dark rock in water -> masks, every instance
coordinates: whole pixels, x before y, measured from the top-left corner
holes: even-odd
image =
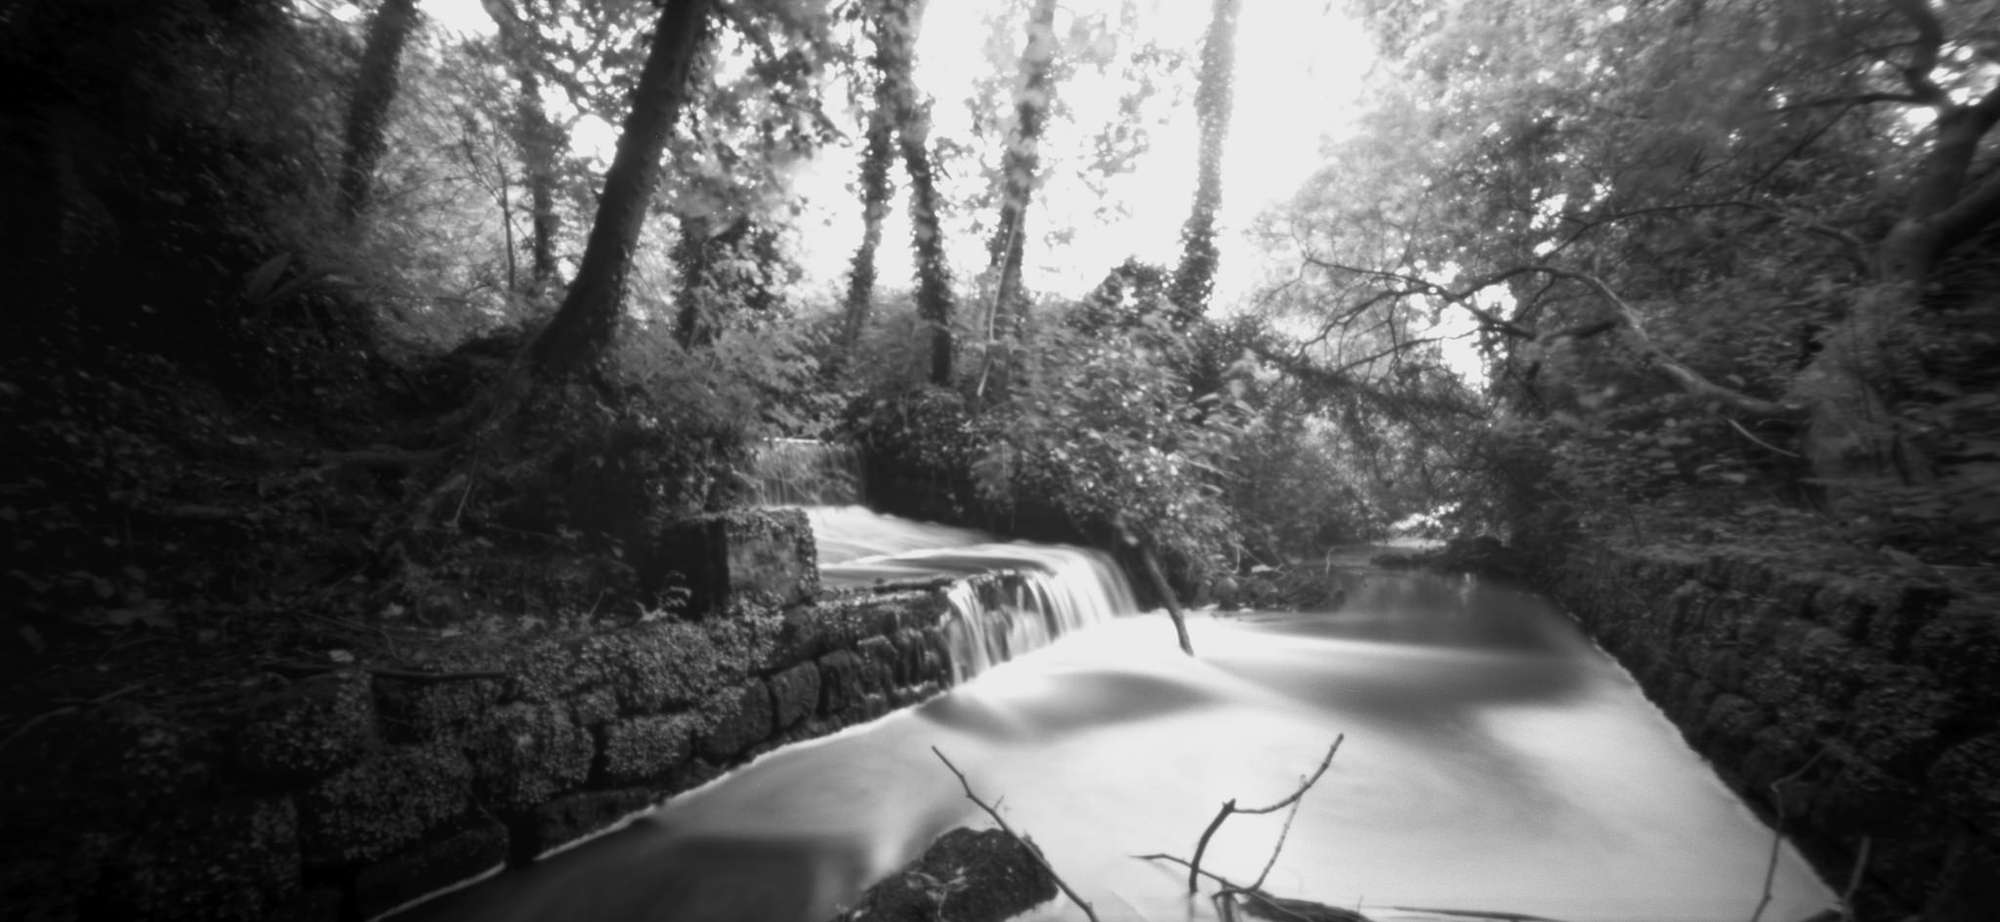
[[[958,827],[936,840],[917,862],[872,887],[855,906],[835,918],[837,922],[999,922],[1056,897],[1055,879],[1030,850],[1032,846],[999,829],[977,831]]]

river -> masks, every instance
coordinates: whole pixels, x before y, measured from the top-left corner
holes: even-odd
[[[1189,622],[1197,658],[1182,656],[1165,615],[1116,610],[1132,597],[1108,562],[1089,552],[995,543],[982,534],[841,509],[813,511],[829,582],[997,567],[1045,571],[1033,601],[967,614],[958,645],[969,680],[930,702],[826,738],[775,751],[705,787],[680,795],[621,831],[421,908],[407,919],[819,922],[952,826],[987,822],[930,749],[945,752],[1106,919],[1213,919],[1208,900],[1185,897],[1184,870],[1130,856],[1161,851],[1186,857],[1224,799],[1257,806],[1287,796],[1344,734],[1331,770],[1307,793],[1266,885],[1271,893],[1361,910],[1375,920],[1462,919],[1462,912],[1504,913],[1580,922],[1744,922],[1763,896],[1773,836],[1722,784],[1622,669],[1537,597],[1461,579],[1363,570],[1346,571],[1347,598],[1337,612],[1199,614]],[[1205,866],[1234,879],[1252,880],[1270,857],[1283,817],[1233,817],[1214,838]],[[1797,922],[1837,901],[1788,845],[1779,852],[1765,922]],[[1029,920],[1081,920],[1082,912],[1058,900],[1031,913]]]

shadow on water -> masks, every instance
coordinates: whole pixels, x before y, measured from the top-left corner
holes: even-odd
[[[1223,697],[1214,690],[1155,675],[1111,670],[1063,672],[1060,692],[1007,701],[1004,706],[988,698],[970,695],[945,695],[915,709],[918,718],[993,742],[1018,742],[1080,732],[1103,726],[1132,723],[1168,716],[1221,703]]]
[[[1341,611],[1302,615],[1295,613],[1254,613],[1232,620],[1245,631],[1285,639],[1286,643],[1227,650],[1202,657],[1208,665],[1300,702],[1351,716],[1359,713],[1417,728],[1447,718],[1452,712],[1515,703],[1559,704],[1586,690],[1599,664],[1586,654],[1591,647],[1574,626],[1533,596],[1453,579],[1423,575],[1370,573],[1347,576],[1348,602]]]
[[[757,919],[810,919],[828,916],[837,902],[852,893],[854,881],[872,874],[862,844],[849,837],[740,838],[724,836],[675,836],[651,818],[642,818],[623,830],[469,890],[439,899],[396,918],[401,922],[428,922],[447,919],[586,920],[593,922],[729,922]],[[935,829],[917,830],[928,837],[942,833],[950,820],[941,820]]]

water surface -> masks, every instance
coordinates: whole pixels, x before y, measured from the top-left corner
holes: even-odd
[[[1346,739],[1330,771],[1307,796],[1267,884],[1273,893],[1359,909],[1379,920],[1448,917],[1396,907],[1494,911],[1582,921],[1742,922],[1761,896],[1772,835],[1721,784],[1622,670],[1581,637],[1567,620],[1529,596],[1440,577],[1379,573],[1353,577],[1342,611],[1197,617],[1190,624],[1198,659],[1181,656],[1164,615],[1133,615],[1076,627],[1047,647],[996,666],[926,705],[767,756],[705,788],[680,796],[623,831],[421,910],[423,918],[807,922],[825,918],[953,825],[986,822],[930,750],[942,749],[1109,919],[1212,919],[1209,902],[1184,897],[1183,871],[1130,857],[1154,851],[1187,855],[1224,799],[1255,806],[1285,797],[1341,733]],[[1211,843],[1207,867],[1237,880],[1253,879],[1270,855],[1283,817],[1233,817]],[[1789,922],[1833,905],[1832,895],[1788,847],[1782,853],[1765,919]],[[942,571],[960,572],[989,540],[975,532],[907,534],[894,523],[865,526],[892,530],[888,546],[947,538]],[[922,569],[921,560],[882,561],[853,535],[820,544],[845,566]],[[1036,567],[1040,552],[992,548],[1001,567]],[[1055,901],[1029,915],[1033,920],[1082,919],[1075,908]]]

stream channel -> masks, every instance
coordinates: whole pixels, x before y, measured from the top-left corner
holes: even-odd
[[[985,534],[878,515],[856,506],[810,508],[827,585],[1012,568],[1031,577],[1011,601],[989,610],[969,595],[955,600],[954,667],[966,680],[930,702],[821,739],[786,747],[663,805],[617,832],[418,908],[401,919],[614,922],[821,922],[954,825],[990,825],[931,751],[935,746],[966,772],[974,789],[1030,837],[1105,921],[1214,919],[1209,900],[1186,898],[1184,870],[1130,856],[1163,851],[1187,858],[1223,800],[1263,806],[1289,795],[1344,733],[1333,767],[1308,793],[1265,885],[1272,894],[1357,909],[1377,921],[1536,917],[1568,921],[1744,922],[1763,897],[1774,835],[1731,794],[1622,669],[1539,597],[1463,579],[1369,570],[1360,551],[1340,571],[1347,599],[1336,612],[1194,614],[1189,624],[1197,659],[1181,655],[1165,614],[1138,612],[1122,576],[1101,553],[1073,548],[998,542]],[[1272,853],[1284,815],[1231,817],[1212,841],[1203,866],[1237,881],[1253,881]],[[1779,852],[1763,922],[1797,922],[1838,901],[1788,845]],[[1083,913],[1058,898],[1024,918],[1080,921]]]

